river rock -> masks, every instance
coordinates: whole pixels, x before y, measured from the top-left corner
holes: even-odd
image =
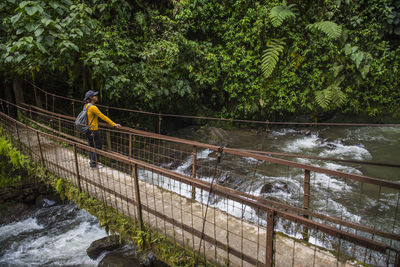
[[[108,251],[112,251],[116,249],[121,247],[123,245],[120,243],[120,239],[118,235],[111,235],[95,241],[91,243],[91,244],[87,250],[87,254],[90,258],[94,260],[98,258],[103,252]]]
[[[238,189],[238,188],[242,183],[244,179],[245,178],[240,177],[236,177],[231,171],[226,171],[219,175],[217,182],[218,184],[229,187],[229,188]]]
[[[130,266],[137,267],[165,267],[170,266],[165,263],[159,260],[151,253],[143,251],[138,250],[134,244],[130,242],[126,242],[126,245],[111,252],[105,255],[98,265],[100,267],[126,267]]]
[[[260,194],[264,194],[275,193],[281,191],[288,192],[288,187],[287,183],[279,181],[271,183],[268,183],[264,184],[260,191]]]
[[[37,197],[35,201],[37,207],[50,207],[56,205],[60,200],[55,197],[56,196],[50,195],[41,195]]]
[[[97,266],[102,267],[139,267],[146,266],[141,264],[139,260],[133,255],[126,255],[126,253],[118,251],[114,252],[111,252],[104,256],[104,257]]]
[[[0,225],[7,224],[12,222],[20,218],[22,218],[28,215],[35,207],[34,205],[23,203],[9,202],[4,203],[0,204]]]
[[[212,177],[214,168],[215,168],[215,159],[211,158],[200,158],[202,159],[197,159],[196,166],[196,176],[199,177]],[[192,164],[189,165],[184,171],[185,174],[187,175],[191,175],[192,173]]]
[[[37,197],[41,194],[52,194],[51,190],[43,183],[35,182],[33,178],[24,178],[17,184],[0,189],[0,202],[6,202],[10,201],[15,202],[34,203]]]

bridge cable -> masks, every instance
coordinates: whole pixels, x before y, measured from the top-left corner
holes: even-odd
[[[96,169],[99,180],[101,192],[101,196],[103,204],[103,207],[105,219],[105,226],[107,234],[108,236],[109,232],[108,219],[106,205],[105,191],[105,187],[102,182],[100,171],[97,165],[99,164],[100,157],[97,155],[96,150],[97,150],[94,134],[90,134],[90,137],[88,138],[92,138],[93,142],[94,150],[94,159],[96,163],[95,169]],[[107,188],[109,186],[108,182],[107,184]]]
[[[230,122],[248,123],[259,124],[264,125],[262,124],[271,125],[278,125],[301,126],[334,126],[357,127],[400,127],[400,124],[392,123],[345,123],[325,122],[320,123],[316,122],[292,122],[278,121],[272,122],[266,121],[252,120],[242,119],[226,118],[208,117],[202,116],[184,115],[164,113],[158,113],[146,111],[130,109],[126,108],[121,108],[113,106],[109,107],[101,104],[97,104],[98,106],[112,109],[116,110],[156,116],[179,118],[184,118],[204,120],[208,120]],[[47,105],[47,100],[48,96],[55,97],[69,101],[85,103],[83,100],[79,100],[51,93],[41,88],[29,81],[25,80],[28,83],[35,89],[35,88],[42,92],[45,96],[46,102],[46,110],[48,110]]]
[[[265,145],[265,140],[267,137],[270,131],[268,124],[269,124],[269,121],[267,119],[266,124],[266,129],[265,129],[261,143],[261,151],[264,151]],[[252,180],[250,186],[250,193],[253,188],[253,187],[255,180],[256,173],[259,165],[260,160],[257,160],[256,165],[254,169]],[[242,215],[243,217],[243,214]]]
[[[218,153],[217,160],[215,166],[215,170],[214,175],[211,182],[210,189],[208,197],[206,206],[205,215],[203,219],[203,222],[201,236],[200,240],[198,253],[196,257],[195,266],[198,266],[198,261],[199,259],[202,242],[203,238],[204,240],[205,221],[206,223],[207,213],[211,196],[213,189],[214,182],[216,177],[218,173],[218,166],[221,161],[221,159],[224,147],[222,146],[221,145],[218,149]]]

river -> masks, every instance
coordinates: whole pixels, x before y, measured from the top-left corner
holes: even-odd
[[[96,266],[101,258],[94,262],[86,254],[86,249],[91,242],[107,235],[99,226],[96,218],[72,204],[44,207],[35,211],[30,217],[0,227],[0,266],[56,266],[63,265]],[[221,144],[228,147],[275,152],[293,153],[314,156],[364,160],[399,164],[400,152],[400,128],[369,127],[357,128],[331,127],[309,128],[274,128],[266,136],[262,131],[252,130],[219,130]],[[399,193],[381,188],[368,186],[338,178],[314,173],[311,177],[312,194],[311,199],[312,210],[390,232],[400,233],[400,212],[396,209],[399,199]],[[241,173],[228,179],[218,176],[219,183],[255,195],[278,200],[296,206],[302,206],[303,195],[302,186],[304,171],[270,164],[249,158],[231,157],[223,154],[220,169],[228,173]],[[329,162],[300,158],[294,159],[286,158],[298,162],[315,165],[334,170],[363,175],[400,183],[399,169],[341,162]],[[227,203],[217,198],[211,200],[211,206],[219,207],[223,210],[230,206],[228,212],[238,217],[265,225],[264,217],[259,215],[251,208],[233,202]],[[150,172],[140,171],[141,177],[160,186],[191,198],[191,188],[164,177],[155,178]],[[190,155],[173,168],[179,172],[190,176],[192,158]],[[278,222],[278,229],[292,236],[301,238],[301,231],[293,232],[282,222]],[[209,159],[214,152],[206,149],[198,151],[197,156],[198,161]],[[209,201],[207,192],[196,190],[196,200],[206,203]],[[336,245],[312,237],[311,242],[332,249]],[[261,192],[262,187],[268,183],[274,185],[284,185],[270,192]],[[199,180],[212,181],[212,171],[207,175],[198,175]],[[375,265],[385,265],[385,258],[369,262]],[[360,255],[363,251],[350,251],[349,254]],[[186,134],[179,134],[181,138],[193,139]],[[215,156],[207,164],[214,166]],[[397,242],[392,246],[400,246]]]
[[[0,266],[73,266],[97,266],[103,256],[94,261],[87,256],[86,250],[92,242],[106,236],[105,230],[100,228],[98,222],[97,218],[91,215],[84,210],[80,210],[75,204],[56,204],[49,200],[47,200],[48,205],[35,210],[27,217],[6,225],[0,226]]]
[[[358,128],[340,127],[288,128],[282,127],[272,129],[267,135],[261,130],[247,130],[196,129],[176,134],[176,136],[192,140],[191,136],[214,135],[207,140],[213,140],[214,144],[228,147],[262,151],[301,154],[311,156],[399,164],[400,152],[400,128],[392,127],[362,127]],[[398,191],[319,173],[311,172],[311,184],[310,209],[313,211],[392,233],[400,233],[400,195]],[[304,170],[275,164],[244,157],[238,157],[223,153],[215,182],[234,189],[298,207],[303,207],[304,191]],[[343,172],[373,177],[379,179],[400,183],[400,168],[374,166],[357,163],[349,163],[287,157],[288,160]],[[196,190],[196,200],[221,209],[235,216],[256,223],[266,225],[265,214],[260,214],[250,207],[219,197],[209,196],[207,192]],[[369,251],[323,236],[319,235],[310,237],[310,242],[335,251],[340,245],[340,251],[374,265],[386,266],[387,258]],[[208,149],[198,149],[197,154],[197,178],[210,182],[213,180],[216,158],[215,152]],[[191,198],[191,187],[164,177],[155,180],[149,173],[147,180]],[[191,175],[193,157],[189,155],[183,161],[166,164],[166,166],[186,175]],[[302,238],[302,230],[287,221],[279,220],[277,224],[278,230],[296,238]],[[366,237],[400,249],[400,243],[387,240],[370,234],[357,232]],[[142,174],[146,177],[144,170]]]

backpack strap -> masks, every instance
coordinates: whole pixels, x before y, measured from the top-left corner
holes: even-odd
[[[93,105],[89,103],[87,105],[86,111],[87,113],[88,109]],[[94,115],[91,121],[88,126],[90,127],[95,117]]]

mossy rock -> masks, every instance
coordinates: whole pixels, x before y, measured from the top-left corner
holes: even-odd
[[[24,203],[16,202],[8,202],[0,204],[0,225],[7,224],[12,222],[20,218],[22,218],[28,215],[35,207],[34,205]]]
[[[91,244],[87,250],[87,254],[90,258],[94,260],[98,258],[103,252],[108,251],[112,251],[122,246],[122,244],[118,235],[111,235],[95,241],[91,243]]]

